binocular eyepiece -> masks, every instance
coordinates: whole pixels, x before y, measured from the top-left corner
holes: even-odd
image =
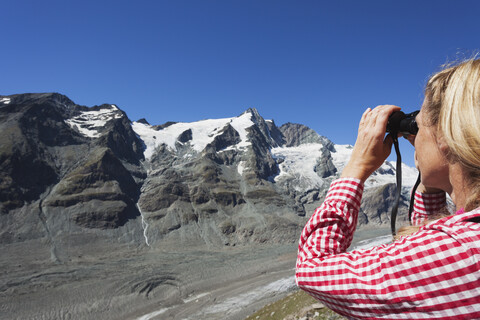
[[[401,111],[396,111],[391,114],[389,118],[387,123],[386,132],[393,133],[391,134],[397,135],[400,133],[405,136],[408,135],[416,135],[418,131],[418,127],[416,121],[416,117],[420,110],[418,110],[411,113],[407,114]]]

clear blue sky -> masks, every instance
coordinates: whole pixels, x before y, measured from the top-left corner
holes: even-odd
[[[241,0],[101,1],[47,1],[1,0],[0,5],[0,95],[30,92],[58,92],[66,95],[78,104],[90,106],[106,103],[116,103],[133,120],[145,117],[152,125],[171,121],[194,121],[202,119],[237,116],[249,107],[255,107],[265,119],[274,119],[278,126],[288,121],[305,124],[338,144],[354,144],[360,116],[366,108],[382,104],[397,104],[409,112],[420,108],[425,80],[443,63],[470,55],[480,47],[480,1],[386,1],[283,1]],[[405,162],[412,165],[412,148],[402,139]]]

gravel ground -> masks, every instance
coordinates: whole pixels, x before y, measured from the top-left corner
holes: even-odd
[[[173,251],[147,248],[137,249],[119,245],[110,245],[106,251],[101,244],[90,244],[90,251],[96,255],[78,254],[67,261],[52,262],[49,244],[34,241],[1,246],[0,251],[0,312],[2,319],[190,319],[227,319],[242,319],[263,305],[282,296],[286,292],[277,292],[294,286],[293,279],[296,245],[260,246],[225,248],[211,250],[190,248]],[[269,285],[280,280],[278,287],[264,288]]]
[[[282,299],[295,289],[294,272],[297,244],[278,245],[260,244],[238,247],[223,247],[208,249],[201,247],[152,248],[106,242],[101,239],[90,239],[85,242],[75,240],[75,246],[56,245],[62,249],[52,253],[52,247],[48,240],[33,240],[0,246],[0,314],[2,319],[137,319],[141,320],[156,319],[221,319],[242,320],[268,304]],[[355,242],[388,233],[388,231],[376,228],[356,233]]]

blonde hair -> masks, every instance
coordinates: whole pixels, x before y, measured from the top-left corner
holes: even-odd
[[[427,84],[425,92],[425,102],[424,106],[427,122],[437,128],[437,132],[445,139],[448,149],[447,160],[454,162],[459,162],[466,171],[473,193],[467,201],[465,210],[470,211],[480,205],[480,59],[471,59],[454,66],[445,69],[432,76]]]
[[[435,127],[438,134],[444,138],[448,148],[446,156],[447,160],[453,162],[459,162],[465,170],[472,192],[466,202],[465,211],[470,211],[480,206],[480,59],[473,58],[452,66],[448,66],[431,77],[427,84],[425,91],[425,102],[422,108],[427,124]],[[410,234],[418,230],[420,226],[409,226],[399,229],[397,237]],[[424,224],[449,215],[449,212],[445,209],[430,217]]]

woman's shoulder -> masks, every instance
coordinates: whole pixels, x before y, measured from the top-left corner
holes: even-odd
[[[480,248],[480,208],[467,212],[460,211],[455,214],[430,223],[423,227],[424,230],[435,230],[443,232],[463,243],[475,243],[475,246]]]
[[[471,211],[465,212],[462,208],[454,214],[443,218],[433,222],[428,225],[444,225],[452,227],[462,225],[470,225],[474,226],[478,225],[480,228],[480,207]]]

